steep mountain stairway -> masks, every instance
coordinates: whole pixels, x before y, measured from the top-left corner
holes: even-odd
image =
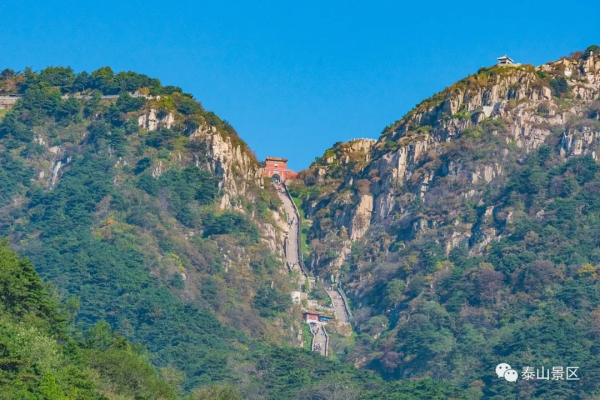
[[[287,189],[284,183],[278,183],[274,181],[274,185],[276,186],[278,195],[282,202],[286,213],[289,226],[288,236],[285,243],[285,253],[287,265],[291,270],[299,272],[299,281],[302,285],[308,280],[309,284],[315,280],[310,277],[306,269],[302,260],[301,247],[301,223],[299,214]]]

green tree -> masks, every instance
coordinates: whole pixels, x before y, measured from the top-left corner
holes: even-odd
[[[386,300],[390,305],[395,306],[401,301],[406,285],[404,281],[399,279],[394,279],[389,281],[387,285],[385,297]]]

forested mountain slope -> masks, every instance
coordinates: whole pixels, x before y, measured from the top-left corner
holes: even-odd
[[[9,249],[7,243],[3,241],[0,245],[0,373],[0,399],[98,399],[120,398],[157,399],[173,399],[177,397],[175,389],[166,382],[148,362],[142,348],[134,346],[121,336],[112,332],[106,323],[100,323],[88,330],[83,337],[76,339],[69,335],[68,325],[72,304],[62,306],[55,301],[36,273],[33,266],[28,260],[21,258]],[[168,368],[163,370],[163,377],[173,376]]]
[[[218,399],[257,399],[328,398],[361,399],[464,398],[465,392],[449,384],[429,380],[386,383],[377,375],[296,347],[300,345],[300,307],[292,306],[290,292],[299,288],[281,258],[286,226],[275,189],[262,180],[260,165],[233,128],[176,87],[163,86],[158,80],[132,72],[114,74],[110,68],[75,74],[70,68],[49,67],[39,72],[3,70],[0,77],[0,189],[0,236],[8,238],[10,246],[32,262],[20,258],[3,244],[0,254],[0,399],[159,399],[163,398]],[[32,265],[47,283],[43,286]]]
[[[406,381],[388,384],[375,375],[359,371],[349,365],[333,362],[315,354],[296,349],[266,349],[249,357],[245,363],[237,367],[245,369],[240,381],[215,380],[210,388],[201,388],[186,396],[181,388],[184,378],[183,374],[171,366],[162,368],[158,371],[152,367],[143,346],[133,345],[122,336],[112,331],[107,322],[101,321],[83,333],[72,326],[76,313],[76,304],[72,301],[58,303],[53,285],[44,285],[30,262],[11,251],[5,241],[0,246],[0,389],[0,399],[13,400],[123,400],[134,399],[160,400],[184,398],[190,400],[216,400],[314,398],[375,399],[386,398],[402,400],[416,398],[444,399],[450,396],[462,398],[464,393],[447,385],[427,380],[416,382]]]
[[[232,127],[175,87],[162,86],[158,80],[134,73],[114,74],[110,68],[75,75],[69,68],[49,67],[38,74],[28,70],[18,75],[6,70],[0,83],[3,94],[22,94],[16,105],[0,114],[0,235],[9,238],[15,251],[30,258],[43,278],[56,284],[59,295],[80,306],[76,322],[85,328],[103,320],[136,343],[144,343],[157,366],[173,365],[187,373],[189,386],[229,377],[227,366],[229,356],[250,345],[248,333],[270,344],[296,344],[299,318],[293,314],[289,295],[292,285],[282,261],[282,220],[279,201],[271,185],[263,186],[260,165]]]
[[[375,370],[387,378],[431,378],[452,382],[469,391],[473,397],[500,398],[585,398],[600,394],[598,381],[600,316],[600,236],[599,227],[600,181],[600,58],[597,45],[542,66],[520,65],[486,67],[417,105],[411,112],[384,130],[378,141],[361,140],[337,144],[306,170],[292,189],[312,223],[308,236],[312,251],[308,263],[316,275],[339,277],[352,303],[358,336],[354,344],[336,350],[346,361]],[[519,380],[518,384],[508,384],[494,374],[494,366],[504,361],[520,371],[525,367],[579,366],[580,381]]]

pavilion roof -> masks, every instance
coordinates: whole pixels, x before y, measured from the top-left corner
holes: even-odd
[[[286,162],[288,161],[288,159],[276,157],[266,157],[265,160],[268,161]]]

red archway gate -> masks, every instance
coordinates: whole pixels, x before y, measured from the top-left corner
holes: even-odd
[[[264,174],[265,177],[271,178],[276,175],[284,182],[297,176],[297,173],[287,168],[287,159],[283,158],[273,157],[266,157],[265,161]]]

